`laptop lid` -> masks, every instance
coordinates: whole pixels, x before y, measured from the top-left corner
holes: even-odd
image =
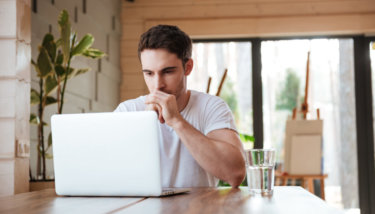
[[[53,155],[55,174],[55,187],[57,195],[118,196],[156,196],[160,195],[162,191],[161,180],[160,157],[159,145],[160,131],[156,113],[152,111],[143,111],[139,112],[103,113],[69,114],[57,115],[53,115],[51,119],[52,129],[53,151]]]

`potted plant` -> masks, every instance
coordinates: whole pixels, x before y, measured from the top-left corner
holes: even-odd
[[[56,113],[60,114],[63,112],[64,100],[64,96],[68,80],[89,71],[89,68],[74,69],[71,65],[72,60],[77,57],[89,57],[95,59],[102,57],[105,55],[101,50],[91,48],[95,38],[90,34],[85,34],[80,41],[77,37],[77,33],[72,31],[69,19],[69,15],[67,11],[63,9],[58,18],[58,22],[60,38],[55,39],[53,35],[49,33],[45,34],[42,43],[39,47],[39,54],[36,61],[31,61],[39,79],[39,89],[31,89],[31,105],[38,105],[37,114],[31,113],[30,118],[30,123],[38,126],[38,142],[37,151],[38,151],[36,179],[34,179],[30,170],[30,181],[44,181],[48,180],[46,176],[46,159],[53,157],[48,151],[52,145],[51,133],[48,134],[47,142],[45,142],[45,136],[44,127],[49,125],[44,120],[44,111],[46,107],[57,103],[57,109]]]

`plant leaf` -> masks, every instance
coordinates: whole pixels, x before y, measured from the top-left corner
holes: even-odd
[[[39,69],[40,69],[41,77],[45,77],[45,76],[49,75],[52,69],[52,65],[53,66],[46,50],[43,46],[41,48],[40,46],[40,51],[37,62]]]
[[[52,144],[52,138],[51,131],[48,136],[48,146],[51,146]]]
[[[52,138],[51,131],[48,136],[48,140],[47,149],[46,147],[45,151],[49,151],[48,150],[52,145]],[[45,157],[48,158],[47,156]],[[45,154],[47,155],[47,153]],[[48,155],[50,155],[49,153]]]
[[[252,136],[246,134],[240,133],[239,136],[240,136],[240,140],[243,142],[254,142],[255,140],[256,139]]]
[[[56,64],[59,65],[61,65],[63,63],[63,59],[64,59],[63,55],[59,49],[58,54],[56,60]]]
[[[62,40],[60,39],[59,38],[56,42],[56,47],[57,47],[61,46]]]
[[[32,66],[33,65],[36,72],[37,72],[37,76],[40,77],[41,75],[40,69],[39,68],[36,62],[32,60],[31,61]]]
[[[65,75],[65,71],[64,67],[60,65],[56,65],[55,67],[55,71],[57,75],[57,76],[61,77]]]
[[[46,78],[44,87],[45,93],[45,95],[49,95],[50,93],[56,89],[58,84],[56,79],[54,75],[50,75]]]
[[[30,113],[30,118],[29,122],[32,124],[38,125],[40,122],[39,117],[36,115],[32,113],[31,115]]]
[[[53,159],[53,155],[49,153],[45,153],[45,158],[48,159]]]
[[[31,105],[35,105],[39,104],[40,100],[40,95],[35,89],[31,89],[30,98],[30,103]]]
[[[39,116],[38,116],[33,113],[31,115],[30,113],[30,118],[29,122],[32,124],[39,125],[40,123],[40,121]],[[43,121],[43,126],[48,126],[48,125],[47,123]]]
[[[80,55],[84,52],[89,48],[90,48],[94,41],[94,39],[92,35],[90,34],[86,34],[81,40],[74,48],[71,55],[73,56],[76,55]]]
[[[91,69],[87,68],[83,68],[85,69],[80,69],[76,72],[75,72],[74,76],[79,76],[77,75],[83,74],[89,71]]]
[[[106,56],[106,54],[98,49],[90,48],[87,49],[87,50],[83,52],[83,55],[87,57],[90,57],[94,59],[99,58]]]
[[[48,96],[44,99],[46,99],[45,102],[46,107],[47,105],[51,105],[57,103],[57,99],[51,96]]]
[[[69,15],[67,11],[65,10],[63,10],[60,14],[58,20],[60,32],[61,42],[62,50],[64,57],[64,63],[67,63],[70,57],[70,51],[71,43],[70,45],[71,26],[69,20]]]
[[[71,68],[70,67],[69,72],[65,73],[64,78],[66,74],[67,76],[68,74],[68,79],[72,79],[70,78],[74,77],[75,69]],[[61,81],[64,82],[64,79]]]
[[[46,49],[49,56],[52,62],[56,61],[55,60],[56,54],[56,44],[54,42],[54,38],[52,34],[48,33],[44,36],[44,38],[42,44],[42,46]]]

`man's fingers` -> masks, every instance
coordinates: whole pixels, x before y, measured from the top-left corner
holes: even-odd
[[[162,109],[160,105],[158,104],[153,104],[156,106],[158,114],[159,120],[161,123],[164,123],[165,121],[162,114]]]
[[[147,104],[156,103],[162,105],[167,105],[168,101],[173,97],[175,100],[174,95],[163,93],[165,92],[157,91],[157,92],[147,95],[145,102]]]
[[[176,116],[179,114],[177,106],[176,99],[174,95],[165,93],[165,92],[160,91],[156,91],[146,96],[145,103],[147,105],[153,105],[157,108],[156,111],[158,112],[159,120],[161,123],[168,122],[168,120]]]
[[[148,111],[157,111],[158,110],[156,106],[154,105],[156,104],[150,104],[146,105],[146,106],[145,110]]]
[[[163,103],[163,101],[162,97],[159,96],[155,94],[151,94],[147,95],[145,102],[147,104],[152,104]]]
[[[150,104],[146,105],[145,111],[146,109],[146,111],[150,110],[151,111],[155,111],[157,113],[159,121],[162,123],[166,122],[165,121],[162,115],[162,109],[160,105],[153,103],[154,104]]]

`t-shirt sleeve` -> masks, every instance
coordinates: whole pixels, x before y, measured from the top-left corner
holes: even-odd
[[[122,112],[139,111],[144,111],[145,107],[144,101],[146,97],[142,96],[135,99],[133,99],[127,100],[119,104],[117,108],[113,111],[116,113],[117,112]]]
[[[231,129],[237,132],[234,121],[233,115],[229,107],[226,103],[225,101],[218,97],[212,97],[208,103],[205,109],[205,123],[204,134],[206,135],[210,132],[214,130],[223,129]]]
[[[115,113],[120,112],[126,112],[129,110],[125,107],[127,106],[123,103],[120,103],[114,111]]]

